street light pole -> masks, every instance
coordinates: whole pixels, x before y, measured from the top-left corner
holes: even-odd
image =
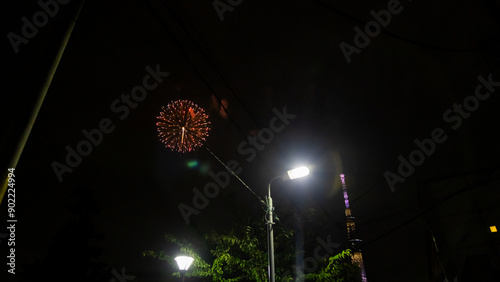
[[[273,224],[274,226],[273,217],[273,211],[274,209],[271,196],[271,183],[275,180],[281,178],[284,180],[289,180],[298,178],[303,177],[309,174],[309,171],[307,167],[301,167],[296,169],[290,170],[285,175],[275,177],[271,179],[268,186],[267,207],[267,217],[266,222],[267,226],[268,248],[268,276],[269,282],[275,282],[275,275],[274,252],[274,243]]]
[[[274,209],[271,196],[271,183],[276,179],[281,178],[281,176],[272,179],[269,183],[268,187],[267,208],[267,223],[266,221],[267,226],[268,248],[268,272],[269,282],[275,282],[275,275],[274,254],[274,244],[273,223],[274,225],[273,218],[273,209]]]

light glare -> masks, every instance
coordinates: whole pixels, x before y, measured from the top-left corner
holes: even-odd
[[[290,179],[294,179],[306,176],[309,174],[309,170],[307,167],[303,166],[295,169],[290,170],[287,172]]]
[[[187,256],[179,256],[175,258],[176,261],[180,270],[183,271],[183,270],[187,271],[194,260],[194,258]]]
[[[191,160],[187,162],[187,167],[189,168],[193,168],[198,166],[198,164],[197,160]]]
[[[496,226],[490,226],[490,230],[492,233],[496,233],[497,231],[497,230]]]

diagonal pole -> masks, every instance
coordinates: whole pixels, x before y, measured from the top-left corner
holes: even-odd
[[[58,51],[39,94],[33,111],[17,146],[14,152],[14,154],[9,164],[8,168],[16,168],[17,165],[24,148],[41,107],[52,81],[73,30],[83,6],[85,0],[82,0],[79,4],[78,8],[74,16],[67,29],[63,39],[59,47]],[[8,182],[7,173],[3,173],[2,178],[4,179],[0,190],[0,205],[7,189]]]

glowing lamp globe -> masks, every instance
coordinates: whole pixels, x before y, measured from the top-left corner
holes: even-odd
[[[179,256],[175,258],[175,262],[176,261],[180,271],[187,271],[191,265],[194,260],[194,258],[187,256]]]

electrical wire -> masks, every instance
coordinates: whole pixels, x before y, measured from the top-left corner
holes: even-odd
[[[244,187],[248,189],[251,193],[259,199],[260,203],[265,204],[265,203],[249,186],[232,170],[223,162],[213,153],[214,152],[207,147],[209,146],[205,146],[206,150],[221,164],[236,178],[242,183]]]
[[[465,49],[456,49],[440,47],[427,45],[412,39],[405,38],[399,35],[390,32],[381,27],[380,32],[395,39],[409,43],[423,48],[436,50],[446,52],[463,53],[474,52],[479,50],[479,48]],[[353,21],[359,23],[366,25],[367,22],[351,15],[329,5],[320,0],[312,0],[323,7],[340,15],[344,16],[344,17]]]

